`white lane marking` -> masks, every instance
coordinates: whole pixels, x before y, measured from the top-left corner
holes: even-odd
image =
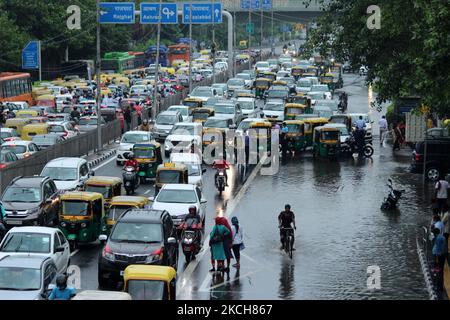
[[[203,282],[202,285],[198,290],[200,292],[210,292],[210,291],[223,286],[228,283],[230,283],[240,279],[245,278],[263,269],[256,269],[254,270],[249,272],[245,274],[238,277],[233,278],[209,287],[207,287],[207,282],[212,280],[212,275],[209,273]],[[227,292],[229,291],[225,291],[223,292]]]
[[[231,204],[226,207],[224,216],[228,219],[231,212],[232,212],[243,196],[253,180],[257,177],[256,176],[260,170],[262,165],[266,160],[265,156],[255,168],[240,190],[235,198],[231,200]],[[209,252],[209,250],[203,250],[197,255],[195,260],[190,262],[188,266],[181,275],[180,280],[182,280],[190,278],[192,274],[195,270],[199,263],[203,258],[206,252]],[[186,285],[187,281],[177,281],[177,283],[182,285],[177,286],[177,291],[179,292],[184,289],[185,285]],[[205,238],[203,245],[203,248],[209,248],[209,233]]]
[[[79,249],[77,249],[71,253],[70,256],[71,257],[72,257],[78,253],[79,251]]]
[[[150,189],[144,193],[145,195],[149,194],[152,190]]]
[[[91,170],[95,171],[105,166],[111,162],[116,160],[116,157],[111,157],[109,160],[101,164],[96,167],[95,167]]]

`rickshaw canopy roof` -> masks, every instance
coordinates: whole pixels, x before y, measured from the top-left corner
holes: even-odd
[[[133,204],[143,205],[149,203],[149,199],[145,197],[139,196],[116,196],[111,199],[110,204],[111,206],[116,205],[135,205]]]
[[[285,123],[287,125],[301,125],[305,123],[304,121],[300,120],[287,120],[282,123]]]
[[[301,108],[303,109],[307,107],[308,106],[303,105],[305,104],[291,103],[289,103],[285,105],[285,108]]]
[[[31,122],[31,118],[14,118],[10,119],[7,119],[5,123],[6,126],[13,124],[23,124],[28,122],[29,123]]]
[[[94,192],[78,191],[79,192],[76,191],[72,192],[68,192],[64,193],[61,197],[61,200],[73,200],[90,201],[94,201],[99,199],[103,199],[103,195],[99,193]]]
[[[308,118],[301,121],[304,121],[302,122],[309,123],[314,123],[312,124],[319,123],[328,123],[329,121],[328,119],[324,118]]]
[[[123,180],[118,177],[100,176],[93,176],[95,177],[91,177],[84,183],[87,185],[98,185],[96,186],[103,185],[114,185],[121,184]]]
[[[39,129],[46,129],[50,127],[47,123],[32,123],[24,126],[22,130],[24,131],[28,130]]]
[[[338,128],[332,127],[320,126],[313,129],[316,131],[325,132],[323,131],[334,132],[340,132],[340,129]]]
[[[262,127],[268,128],[272,128],[272,123],[271,123],[268,121],[253,121],[255,122],[251,122],[249,128]]]
[[[174,268],[165,266],[145,265],[130,265],[125,269],[124,274],[124,278],[125,282],[132,280],[154,280],[168,282],[172,281],[176,276],[176,272]]]

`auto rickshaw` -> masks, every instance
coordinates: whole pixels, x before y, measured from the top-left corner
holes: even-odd
[[[271,152],[272,126],[273,128],[272,122],[261,119],[261,121],[255,121],[250,123],[248,131],[252,140],[257,143],[256,151],[258,149],[258,156],[262,152]],[[264,141],[265,141],[266,146],[259,144]],[[251,147],[250,151],[254,150],[256,149]],[[257,159],[258,161],[261,159]]]
[[[265,91],[269,89],[272,84],[272,80],[267,78],[257,78],[255,81],[255,97],[261,99],[265,96],[264,95]]]
[[[62,203],[59,218],[60,223],[59,227],[69,241],[72,251],[76,248],[79,243],[88,243],[96,241],[101,234],[105,234],[106,230],[104,203],[103,196],[99,193],[75,191],[77,192],[67,192],[61,196]]]
[[[265,72],[264,73],[264,78],[270,79],[272,82],[276,81],[276,73],[267,71]]]
[[[133,300],[176,300],[176,271],[174,268],[166,266],[148,265],[129,265],[124,271],[124,291],[130,294]]]
[[[329,123],[335,123],[342,124],[346,125],[349,132],[352,132],[352,117],[349,115],[342,114],[338,115],[335,115],[331,116]]]
[[[335,63],[331,66],[330,70],[332,73],[336,73],[340,75],[342,74],[342,70],[343,66],[341,63]]]
[[[107,234],[109,234],[112,228],[115,224],[120,216],[128,209],[139,209],[144,207],[149,204],[149,200],[147,197],[139,196],[116,196],[111,199],[107,214],[106,227]]]
[[[156,178],[156,174],[157,168],[162,162],[161,145],[155,141],[150,143],[140,143],[134,145],[133,150],[134,156],[139,165],[138,175],[140,179],[141,184],[145,183],[147,179],[152,179]]]
[[[298,115],[304,114],[308,113],[306,112],[308,108],[306,105],[295,103],[289,103],[285,105],[285,106],[284,112],[285,120],[295,120],[295,117]]]
[[[305,68],[300,66],[293,66],[291,69],[291,76],[293,76],[296,82],[297,81],[298,81],[300,77],[302,77],[305,72]]]
[[[307,74],[312,76],[317,77],[319,72],[319,68],[315,66],[309,66],[307,69]],[[305,74],[304,75],[305,77]]]
[[[203,124],[208,118],[214,116],[215,114],[215,110],[212,108],[207,108],[204,107],[200,108],[195,108],[192,112],[193,122],[198,122]]]
[[[34,136],[38,135],[42,135],[49,134],[50,126],[46,123],[35,123],[33,124],[28,124],[22,127],[21,134],[21,138],[22,140],[31,141]]]
[[[334,77],[333,74],[329,73],[324,73],[326,74],[321,75],[319,79],[320,83],[322,84],[326,84],[329,86],[330,90],[335,91],[333,90],[337,89],[334,81]]]
[[[188,184],[188,177],[189,179],[188,169],[186,165],[178,163],[165,163],[158,166],[156,175],[155,186],[155,195],[157,195],[164,184]]]
[[[282,80],[277,80],[273,82],[272,85],[275,86],[285,86],[283,87],[287,86],[287,82]]]
[[[241,40],[239,43],[239,48],[240,50],[244,50],[248,48],[247,41],[245,40]]]
[[[199,99],[195,98],[186,98],[185,100],[184,98],[182,105],[187,106],[192,110],[196,108],[202,108],[203,106],[203,101]]]
[[[340,131],[338,128],[319,126],[314,129],[313,150],[313,157],[321,156],[319,157],[335,158],[339,155],[340,149]]]
[[[56,108],[56,98],[54,95],[48,94],[43,94],[45,95],[38,96],[36,99],[36,105],[39,106]]]
[[[36,110],[24,109],[16,112],[16,118],[26,118],[39,117],[40,115],[38,111]]]
[[[326,124],[330,121],[329,120],[325,118],[306,118],[301,120],[305,123],[305,138],[307,146],[308,147],[312,147],[313,145],[313,133],[315,128]]]
[[[7,128],[11,128],[16,130],[16,132],[20,135],[22,131],[23,127],[31,123],[31,120],[28,118],[10,118],[12,119],[7,119],[4,126]]]
[[[91,192],[96,192],[102,194],[104,199],[105,204],[108,208],[112,198],[116,196],[120,196],[122,193],[122,181],[119,177],[99,176],[94,176],[85,181],[84,187],[84,191]]]
[[[312,113],[311,101],[305,94],[301,93],[297,93],[297,94],[289,96],[288,101],[289,103],[300,104],[307,106],[307,110],[306,114],[308,114]]]
[[[306,149],[307,145],[307,142],[305,134],[305,123],[300,120],[287,120],[282,123],[287,125],[288,131],[287,135],[288,141],[288,146],[289,150],[292,150],[296,152],[299,152]]]

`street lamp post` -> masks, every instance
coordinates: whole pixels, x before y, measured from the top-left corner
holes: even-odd
[[[192,91],[192,49],[193,51],[192,44],[192,0],[190,0],[190,10],[189,37],[189,93],[193,92]]]
[[[101,82],[100,76],[101,62],[101,58],[100,35],[101,35],[100,28],[100,0],[97,0],[96,3],[97,26],[96,45],[96,79],[97,101],[96,109],[97,117],[97,152],[102,151],[101,124],[101,86],[100,88]]]
[[[247,31],[249,35],[248,38],[248,45],[249,53],[250,53],[251,41],[251,30],[252,32],[251,23],[251,2],[250,4],[249,13],[249,18],[248,29]],[[251,69],[251,62],[252,58],[250,54],[249,54],[249,69]]]
[[[153,105],[154,111],[153,110],[154,115],[154,119],[156,119],[156,117],[159,112],[158,90],[159,80],[159,68],[160,60],[159,62],[160,52],[160,40],[161,28],[162,6],[162,0],[160,0],[159,7],[159,12],[157,28],[157,47],[155,63],[155,78],[154,97],[154,101]]]
[[[261,30],[260,31],[261,36],[260,47],[260,61],[262,61],[262,53],[263,31],[263,21],[264,17],[263,6],[261,2],[260,13],[261,13],[260,20],[261,18],[260,26]]]
[[[212,0],[212,42],[212,46],[213,64],[212,68],[213,74],[213,84],[215,84],[216,80],[215,68],[216,56],[215,34],[215,15],[214,10],[215,6],[215,2],[216,1]]]

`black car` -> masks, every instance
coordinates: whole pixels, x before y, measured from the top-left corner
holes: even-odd
[[[112,230],[108,240],[99,256],[98,271],[98,280],[100,287],[106,287],[112,283],[116,284],[122,281],[123,272],[128,265],[135,264],[163,265],[168,266],[177,267],[178,257],[178,244],[176,238],[176,231],[170,214],[166,211],[162,211],[146,209],[132,209],[123,213],[120,217]]]
[[[427,149],[425,171],[427,179],[433,181],[437,181],[442,176],[450,172],[450,139],[436,139],[427,139]],[[423,174],[424,164],[424,156],[425,142],[418,142],[413,153],[413,157],[411,167],[411,173],[419,173]]]
[[[60,207],[60,196],[53,180],[48,177],[34,176],[29,177],[17,177],[11,182],[2,195],[2,203],[5,210],[6,217],[5,222],[6,227],[9,228],[16,226],[43,226],[58,225],[58,215]]]

